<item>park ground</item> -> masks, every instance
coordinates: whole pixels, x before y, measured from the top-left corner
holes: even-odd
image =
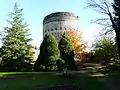
[[[118,72],[112,71],[106,74],[102,74],[98,72],[84,72],[84,73],[81,71],[69,71],[67,72],[71,75],[65,76],[61,76],[61,73],[55,72],[0,72],[0,90],[47,90],[47,88],[60,85],[76,85],[80,87],[81,89],[79,90],[120,90],[120,72]],[[56,90],[58,89],[53,89]]]

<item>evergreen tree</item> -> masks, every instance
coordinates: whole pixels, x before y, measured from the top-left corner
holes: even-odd
[[[46,34],[40,46],[40,54],[39,54],[37,59],[34,65],[34,71],[43,71],[45,68],[45,64],[43,58],[44,55],[46,50],[47,44],[46,45],[47,36]]]
[[[38,70],[42,70],[40,69],[47,71],[52,71],[57,70],[57,65],[56,67],[57,60],[58,60],[60,56],[60,52],[59,51],[57,42],[56,42],[54,37],[51,35],[53,34],[47,33],[45,36],[43,41],[40,47],[40,55],[39,55],[37,60],[35,64],[35,70],[37,71]]]
[[[8,71],[20,71],[26,68],[28,64],[29,64],[31,60],[28,55],[29,55],[29,47],[28,43],[32,40],[26,36],[30,35],[28,33],[28,29],[25,28],[29,25],[26,25],[26,23],[23,23],[22,13],[22,9],[19,9],[17,5],[17,3],[15,3],[14,10],[14,11],[10,13],[10,18],[12,19],[7,21],[10,23],[11,27],[7,27],[3,30],[5,30],[5,37],[3,39],[3,44],[1,52],[2,54],[2,69]]]
[[[67,66],[67,69],[72,70],[76,69],[75,65],[74,56],[74,52],[71,41],[70,40],[66,34],[64,33],[59,43],[59,47],[61,58],[62,59],[65,61],[65,66]]]

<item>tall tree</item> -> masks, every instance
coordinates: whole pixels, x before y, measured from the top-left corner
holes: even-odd
[[[7,71],[22,71],[20,70],[25,69],[27,64],[29,64],[28,62],[32,61],[31,60],[28,55],[29,55],[29,45],[28,45],[31,40],[31,38],[28,38],[29,34],[28,33],[28,29],[26,28],[28,25],[22,21],[25,20],[22,17],[22,10],[24,9],[19,9],[17,4],[16,2],[14,8],[13,12],[11,12],[9,16],[10,16],[11,19],[9,20],[8,21],[11,26],[4,29],[5,33],[5,37],[3,39],[3,44],[1,52],[2,54],[2,69],[6,70]]]
[[[107,34],[112,32],[114,29],[115,28],[113,28],[115,23],[114,22],[113,12],[112,5],[111,6],[112,1],[110,0],[86,0],[87,2],[86,1],[87,5],[87,6],[90,10],[92,7],[93,10],[101,14],[103,16],[95,20],[93,20],[93,22],[103,26],[102,32],[104,33],[102,34]]]
[[[43,58],[43,56],[45,53],[47,45],[46,43],[47,39],[47,34],[46,34],[40,46],[40,52],[36,61],[34,65],[34,71],[41,71],[45,69],[45,64]]]
[[[57,70],[57,60],[59,60],[60,54],[57,42],[56,43],[55,39],[51,33],[47,33],[45,36],[43,41],[40,47],[40,55],[39,55],[34,67],[36,71],[42,70],[49,71],[53,71]]]
[[[74,51],[71,40],[70,40],[66,34],[65,32],[62,36],[62,37],[59,43],[59,48],[61,57],[65,62],[65,64],[69,70],[73,70],[77,68],[75,66],[74,55]]]
[[[120,54],[120,1],[118,0],[114,0],[113,6],[114,12],[114,20],[116,27],[115,26],[116,30],[115,29],[116,36],[116,40],[118,48],[119,56]]]
[[[120,1],[118,0],[88,0],[87,4],[89,8],[91,8],[98,12],[102,14],[104,14],[105,17],[103,17],[100,19],[95,20],[96,23],[102,25],[103,25],[104,29],[103,30],[104,34],[108,34],[109,32],[114,31],[115,33],[118,50],[119,54],[120,57],[120,29],[119,31],[120,27],[120,22],[119,24],[120,16],[120,11],[119,13],[120,9]],[[113,2],[111,1],[114,1],[114,4],[112,5]],[[113,5],[113,9],[112,7]],[[113,12],[114,11],[116,12]]]

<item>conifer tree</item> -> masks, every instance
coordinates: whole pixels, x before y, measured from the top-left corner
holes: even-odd
[[[65,65],[67,66],[67,69],[71,70],[75,70],[76,69],[75,65],[74,56],[74,48],[73,50],[72,44],[70,40],[66,34],[67,33],[64,33],[59,43],[59,47],[61,58],[62,59],[65,61]]]
[[[13,12],[11,12],[9,16],[10,16],[10,20],[8,20],[8,21],[10,25],[10,27],[5,27],[4,32],[5,30],[5,37],[3,39],[3,44],[1,52],[2,54],[2,69],[8,71],[20,71],[26,68],[29,64],[31,60],[28,55],[29,55],[29,45],[28,45],[31,40],[31,38],[28,38],[29,34],[28,33],[28,29],[26,28],[28,25],[22,21],[25,20],[22,17],[22,10],[24,9],[19,9],[17,4],[16,2],[14,8]]]
[[[40,55],[39,55],[37,60],[35,64],[35,67],[36,71],[40,69],[41,70],[49,71],[53,71],[57,70],[57,68],[56,63],[60,56],[60,54],[57,42],[56,42],[54,37],[51,35],[53,34],[47,33],[45,36],[43,41],[40,47]]]

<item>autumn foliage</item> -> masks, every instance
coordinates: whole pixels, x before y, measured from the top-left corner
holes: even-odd
[[[68,36],[72,42],[73,47],[74,49],[75,57],[74,58],[78,67],[79,65],[81,67],[85,61],[86,59],[86,50],[85,52],[86,47],[82,40],[82,33],[78,32],[80,31],[73,30],[70,30],[66,31],[66,32]]]

